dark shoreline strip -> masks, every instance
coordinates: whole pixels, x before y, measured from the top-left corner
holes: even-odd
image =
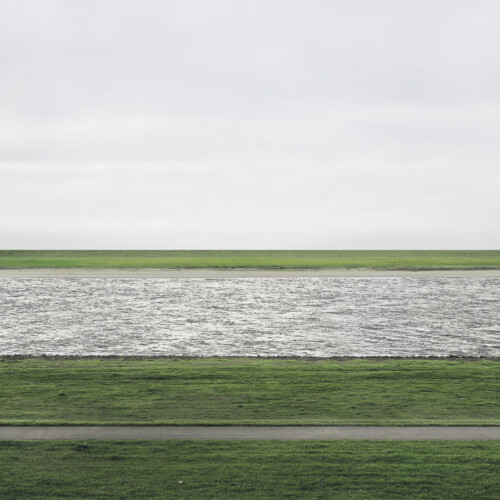
[[[156,356],[110,355],[27,355],[23,354],[3,355],[0,352],[0,362],[18,361],[32,359],[37,359],[50,361],[77,360],[100,360],[104,361],[111,360],[133,361],[156,360],[208,360],[212,359],[221,360],[227,359],[231,360],[284,360],[307,361],[351,361],[355,360],[374,361],[409,360],[424,361],[428,360],[445,361],[487,361],[500,362],[500,357],[491,357],[481,356],[475,357],[467,356],[463,357],[459,356],[413,356],[409,357],[399,356],[340,356],[322,357],[300,356],[208,356],[196,356],[160,355]]]

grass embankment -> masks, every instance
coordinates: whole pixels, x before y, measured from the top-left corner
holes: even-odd
[[[370,442],[366,441],[312,442],[295,441],[281,442],[246,441],[114,442],[93,441],[45,442],[5,442],[0,442],[0,497],[4,499],[35,498],[212,498],[223,499],[246,498],[335,498],[344,499],[391,498],[434,499],[449,498],[492,499],[499,497],[498,474],[500,463],[500,443],[479,441],[467,442]]]
[[[2,250],[0,254],[0,268],[265,268],[270,269],[333,268],[416,269],[491,269],[500,268],[500,250],[482,251],[323,251],[232,251],[228,250],[212,251],[27,251],[20,250],[14,251]]]
[[[406,360],[294,360],[238,358],[228,359],[207,358],[203,359],[49,359],[31,358],[15,360],[4,358],[0,363],[0,424],[171,424],[370,425],[500,425],[500,364],[494,361]]]

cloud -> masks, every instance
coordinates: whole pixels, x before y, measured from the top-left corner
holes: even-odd
[[[0,248],[496,248],[500,247],[499,192],[500,74],[498,22],[500,7],[495,1],[266,1],[256,2],[152,1],[15,1],[3,1],[0,11]]]

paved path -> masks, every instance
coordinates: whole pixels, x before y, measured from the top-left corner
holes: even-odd
[[[367,278],[396,278],[401,277],[424,278],[447,277],[480,278],[500,278],[500,269],[482,270],[429,270],[425,271],[369,269],[284,269],[280,270],[266,269],[117,269],[51,268],[22,268],[20,269],[0,269],[0,278],[151,278],[283,278],[306,277]]]
[[[394,440],[449,440],[500,439],[500,427],[391,427],[369,426],[38,426],[0,426],[0,440],[97,439],[116,439],[120,440],[137,439],[288,439],[322,440],[343,439]]]

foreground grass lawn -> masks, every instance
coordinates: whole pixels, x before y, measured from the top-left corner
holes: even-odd
[[[228,250],[216,251],[23,251],[15,251],[1,250],[0,255],[0,268],[52,268],[56,267],[121,268],[289,268],[359,268],[414,269],[451,269],[500,268],[500,250],[482,251],[302,251],[232,251]]]
[[[152,424],[245,424],[416,425],[500,425],[500,363],[490,360],[461,361],[439,360],[296,360],[241,358],[157,359],[86,359],[0,358],[0,424],[110,424],[129,423]]]
[[[483,441],[460,442],[452,441],[407,442],[339,441],[270,441],[140,441],[124,442],[84,441],[14,442],[0,441],[0,498],[5,499],[36,498],[197,498],[231,499],[236,498],[329,498],[352,499],[384,498],[438,499],[447,498],[474,499],[499,499],[500,442]]]

